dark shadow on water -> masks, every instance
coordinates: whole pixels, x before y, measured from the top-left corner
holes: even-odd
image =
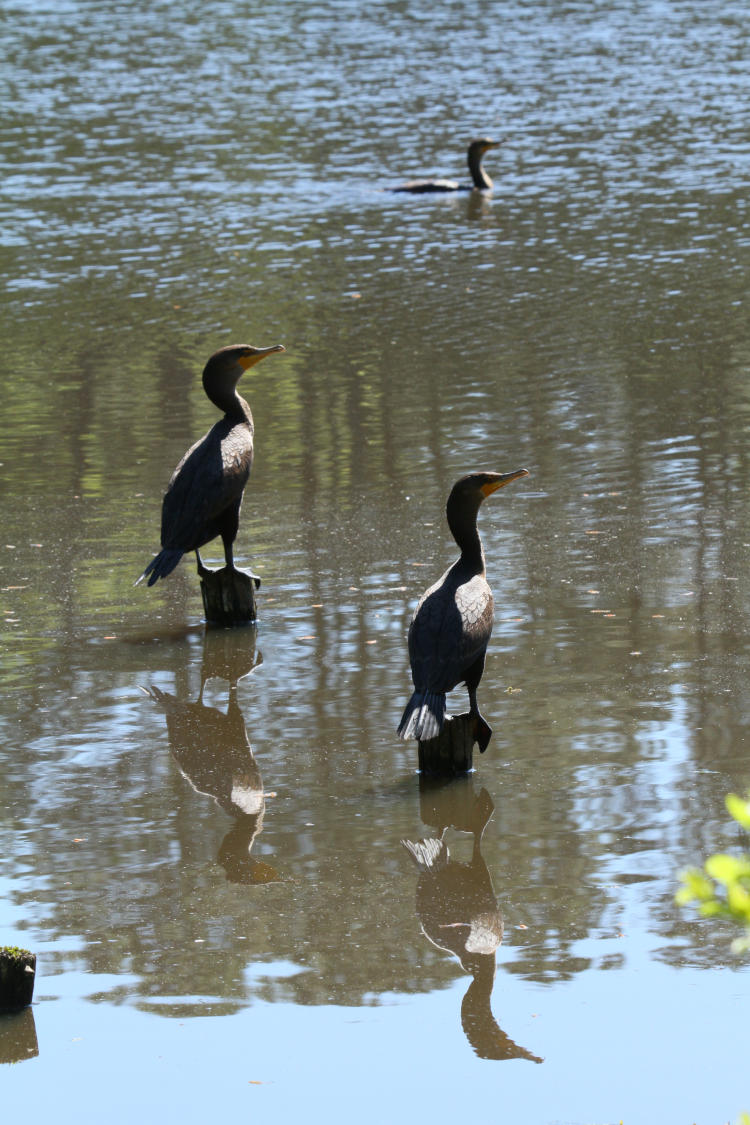
[[[265,793],[262,778],[250,744],[243,715],[237,699],[237,683],[263,661],[256,647],[256,629],[249,628],[242,630],[208,629],[205,634],[199,696],[194,702],[152,686],[147,693],[164,710],[171,752],[181,772],[196,792],[212,798],[235,822],[224,838],[217,857],[230,881],[252,885],[277,881],[281,878],[274,867],[251,856],[252,846],[262,830],[265,809]],[[229,687],[226,711],[204,704],[203,697],[206,682],[213,678],[227,680]]]
[[[491,998],[496,972],[496,951],[502,940],[504,924],[487,865],[481,853],[482,835],[494,811],[494,804],[486,788],[476,793],[472,777],[443,783],[420,779],[420,810],[423,821],[438,834],[418,841],[401,841],[419,870],[416,894],[416,909],[423,933],[433,945],[454,955],[472,979],[461,1006],[461,1022],[465,1034],[474,1051],[480,1058],[498,1060],[521,1058],[540,1063],[542,1059],[518,1045],[502,1030],[492,1012]],[[468,864],[451,859],[446,839],[448,828],[473,835],[472,855]]]

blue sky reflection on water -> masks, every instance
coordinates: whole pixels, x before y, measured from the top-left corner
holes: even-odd
[[[259,1001],[229,1018],[199,1017],[167,1020],[129,1008],[80,1002],[75,974],[40,982],[41,995],[57,995],[36,1007],[40,1059],[23,1065],[30,1071],[44,1067],[44,1055],[60,1057],[60,1080],[54,1089],[40,1082],[29,1088],[19,1065],[3,1073],[5,1107],[37,1121],[60,1105],[76,1105],[77,1119],[85,1124],[99,1120],[104,1105],[114,1122],[132,1121],[136,1115],[153,1121],[171,1111],[186,1121],[202,1121],[220,1105],[230,1114],[262,1112],[267,1120],[282,1121],[304,1113],[353,1115],[366,1122],[405,1121],[420,1111],[444,1122],[491,1104],[499,1120],[527,1123],[558,1120],[561,1096],[570,1119],[586,1121],[654,1120],[679,1122],[672,1092],[689,1087],[695,1121],[733,1119],[733,1083],[723,1086],[719,1099],[704,1075],[722,1073],[725,1061],[711,1032],[737,995],[732,973],[721,974],[707,1002],[696,970],[675,971],[644,958],[636,972],[645,978],[634,991],[624,973],[583,974],[559,990],[531,987],[502,973],[495,1005],[507,1030],[545,1058],[539,1066],[525,1060],[491,1065],[465,1051],[459,1016],[463,985],[460,980],[429,996],[381,995],[376,1006],[298,1008],[291,1023],[286,1006]],[[588,1062],[586,1083],[570,1089],[570,1050],[555,1052],[555,1046],[573,1037],[575,1057]],[[684,1062],[699,1048],[700,1072],[686,1072]],[[124,1056],[140,1083],[122,1080]],[[644,1007],[644,991],[656,999]]]

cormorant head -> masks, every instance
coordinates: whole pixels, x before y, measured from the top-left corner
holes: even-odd
[[[468,149],[468,154],[470,159],[474,155],[480,158],[491,148],[498,147],[502,143],[485,137],[476,139],[471,142]]]
[[[264,348],[258,348],[248,345],[233,345],[222,348],[211,356],[203,370],[203,385],[208,398],[223,409],[234,396],[236,386],[244,372],[272,353],[285,351],[283,345],[279,344]]]
[[[504,474],[493,472],[475,472],[462,477],[454,484],[447,502],[446,513],[449,527],[461,546],[464,534],[473,526],[475,534],[477,513],[484,499],[492,493],[519,478],[528,475],[528,470],[520,469]]]
[[[467,162],[475,188],[482,190],[490,190],[493,186],[492,181],[482,166],[482,160],[485,153],[491,148],[498,147],[501,142],[486,138],[480,138],[472,141],[469,146],[467,156]]]
[[[462,506],[476,505],[477,510],[484,499],[492,493],[519,478],[528,475],[528,470],[520,469],[508,473],[484,472],[477,472],[469,474],[459,479],[454,485],[450,494],[449,501]]]

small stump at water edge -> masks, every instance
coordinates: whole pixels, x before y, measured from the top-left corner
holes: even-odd
[[[14,947],[0,947],[0,1011],[17,1011],[28,1006],[32,1000],[35,979],[36,955],[28,951]]]
[[[473,769],[473,747],[476,740],[474,718],[468,713],[446,718],[442,731],[435,738],[418,742],[418,759],[420,772],[426,775],[449,777],[464,774]]]
[[[256,620],[256,608],[255,591],[261,580],[245,571],[226,567],[214,571],[204,567],[199,573],[205,615],[208,622],[220,625],[237,625],[250,623]]]

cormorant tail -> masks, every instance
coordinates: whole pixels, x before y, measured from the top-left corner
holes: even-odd
[[[409,853],[419,869],[423,871],[430,871],[435,872],[443,870],[447,865],[449,858],[448,848],[442,838],[426,838],[415,842],[404,839],[400,841]]]
[[[426,741],[435,737],[441,732],[444,723],[446,706],[446,698],[445,693],[415,691],[407,705],[398,728],[398,736],[405,741],[412,737],[420,741]]]
[[[135,584],[139,584],[144,578],[148,577],[148,587],[152,586],[159,578],[164,578],[176,568],[184,553],[181,549],[165,549],[153,558]]]

